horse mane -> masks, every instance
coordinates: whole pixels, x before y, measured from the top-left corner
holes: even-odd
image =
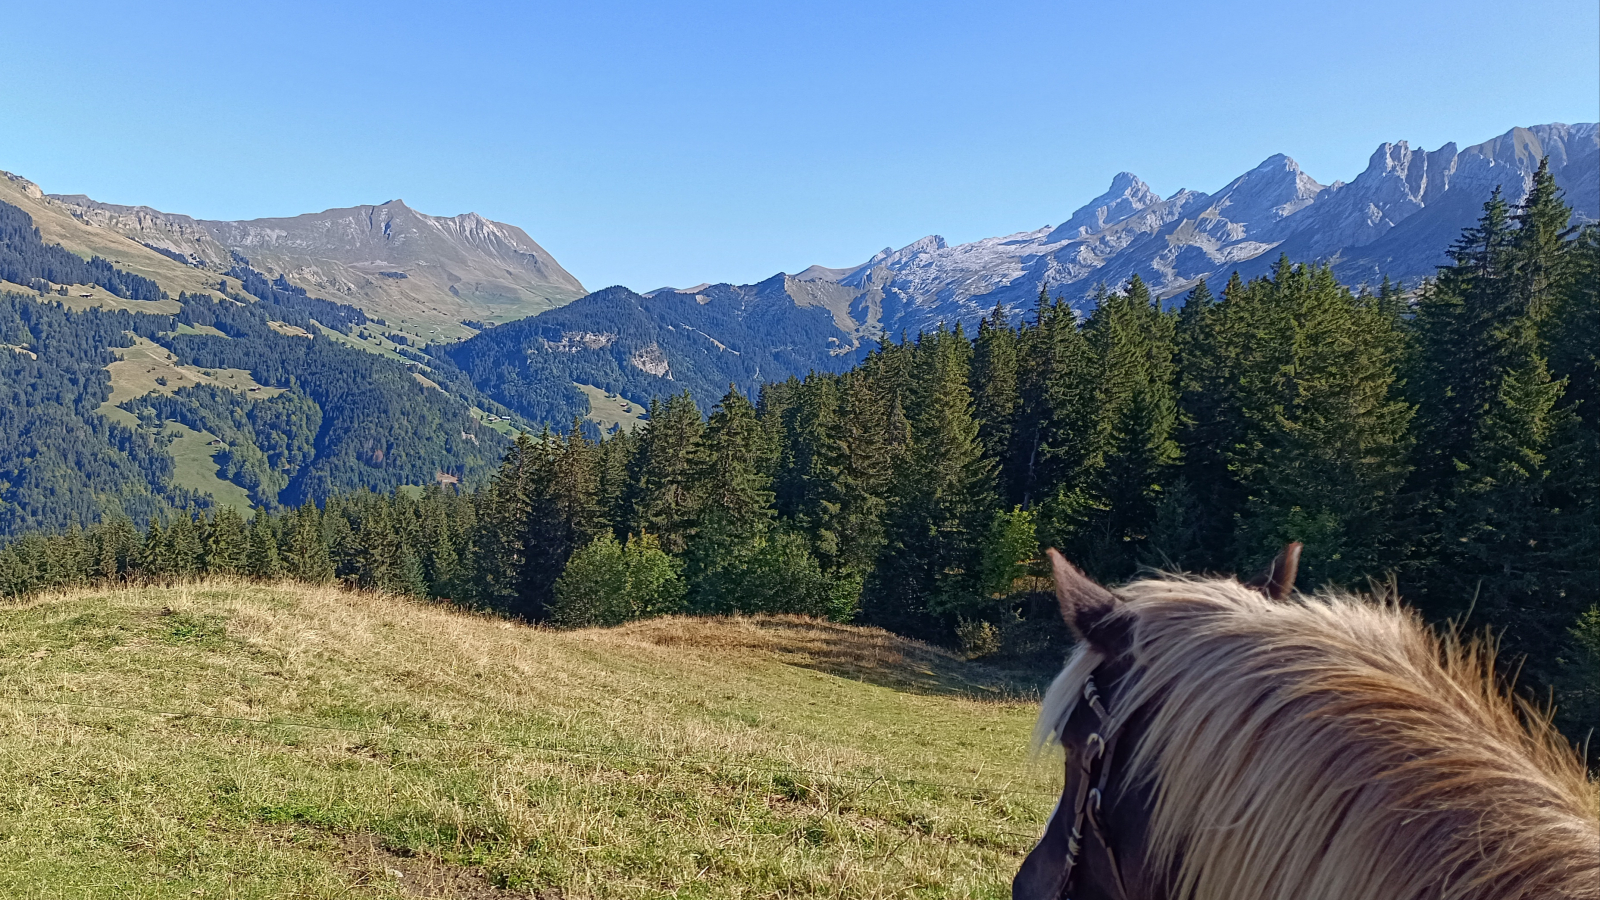
[[[1130,623],[1132,668],[1115,693],[1112,729],[1138,717],[1142,732],[1117,777],[1123,786],[1149,789],[1147,864],[1172,875],[1172,897],[1188,900],[1534,900],[1538,898],[1600,898],[1600,794],[1547,716],[1515,703],[1493,677],[1493,647],[1449,633],[1438,637],[1414,612],[1395,603],[1332,592],[1274,602],[1232,580],[1163,576],[1123,586],[1116,614]],[[1036,746],[1056,739],[1102,653],[1082,644],[1047,692],[1035,736]]]

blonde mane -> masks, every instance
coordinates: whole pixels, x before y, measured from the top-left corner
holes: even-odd
[[[1115,695],[1113,729],[1138,716],[1144,729],[1118,778],[1150,788],[1148,864],[1174,873],[1172,897],[1193,900],[1543,900],[1600,897],[1600,797],[1575,754],[1543,717],[1523,714],[1492,677],[1492,651],[1477,643],[1437,637],[1414,613],[1397,605],[1333,593],[1274,602],[1234,581],[1167,576],[1125,585],[1116,615],[1131,624],[1132,668]],[[1102,654],[1082,645],[1046,694],[1035,743],[1054,741]]]

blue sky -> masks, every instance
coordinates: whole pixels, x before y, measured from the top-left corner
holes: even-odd
[[[1067,2],[902,3],[376,2],[92,3],[54,0],[11,5],[0,85],[0,165],[55,191],[212,218],[279,216],[399,198],[429,214],[476,212],[523,227],[592,290],[617,282],[639,289],[713,281],[749,282],[816,263],[842,267],[934,232],[956,242],[1058,223],[1127,169],[1164,195],[1181,188],[1212,191],[1273,153],[1286,152],[1321,182],[1354,178],[1380,141],[1474,144],[1518,125],[1600,118],[1600,13],[1594,0],[1410,2]]]

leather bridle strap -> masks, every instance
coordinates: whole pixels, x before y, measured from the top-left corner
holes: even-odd
[[[1110,720],[1110,715],[1103,704],[1091,674],[1083,687],[1083,699],[1098,719],[1096,729],[1089,734],[1079,759],[1080,775],[1074,800],[1072,825],[1067,837],[1065,869],[1062,879],[1062,899],[1069,900],[1066,893],[1072,886],[1072,878],[1083,849],[1083,825],[1087,821],[1107,859],[1120,897],[1127,897],[1120,869],[1100,818],[1102,800],[1110,777],[1110,759],[1119,734],[1113,733],[1108,741],[1101,733]]]

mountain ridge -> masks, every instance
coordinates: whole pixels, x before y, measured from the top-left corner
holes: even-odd
[[[1524,196],[1538,159],[1546,155],[1580,222],[1600,220],[1596,125],[1554,123],[1516,129],[1459,151],[1453,142],[1432,151],[1411,148],[1406,140],[1382,144],[1373,152],[1366,169],[1349,182],[1318,183],[1285,154],[1275,154],[1211,194],[1182,188],[1163,199],[1129,171],[1116,174],[1108,191],[1078,209],[1059,225],[952,245],[933,234],[898,249],[886,248],[861,265],[841,268],[811,266],[795,276],[806,281],[830,281],[866,293],[872,285],[904,312],[902,321],[884,321],[890,332],[920,330],[940,322],[971,321],[1000,303],[1016,311],[1027,308],[1042,287],[1086,309],[1099,284],[1119,285],[1136,273],[1164,297],[1182,292],[1202,278],[1225,277],[1237,268],[1245,277],[1264,273],[1282,252],[1299,261],[1326,261],[1352,287],[1387,276],[1411,282],[1430,275],[1444,261],[1448,244],[1498,185],[1513,204]],[[1424,217],[1400,235],[1429,235],[1410,247],[1385,235],[1419,215]]]
[[[282,275],[294,284],[399,323],[427,325],[442,337],[463,336],[462,320],[507,321],[551,309],[586,294],[583,285],[522,229],[471,212],[447,217],[424,214],[397,200],[286,217],[233,221],[200,219],[147,207],[104,203],[80,194],[47,194],[35,189],[37,202],[69,215],[85,225],[114,233],[166,258],[200,271],[221,275],[243,260],[271,277]]]

